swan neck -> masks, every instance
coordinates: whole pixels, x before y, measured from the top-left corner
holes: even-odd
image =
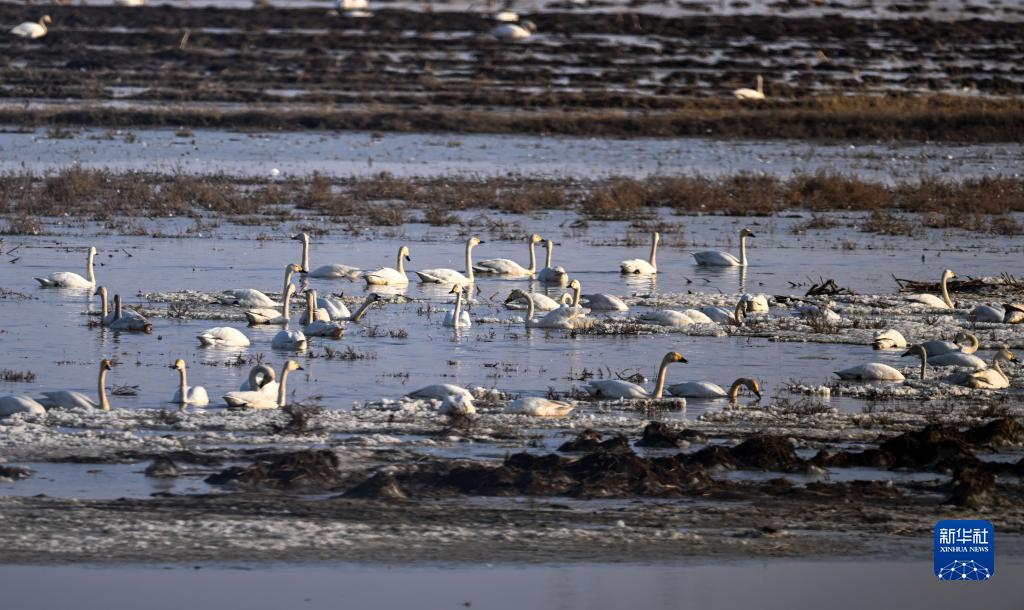
[[[922,348],[920,351],[921,364],[920,379],[923,380],[926,378],[927,360],[927,352]]]
[[[655,269],[657,268],[656,257],[657,248],[658,242],[658,237],[653,237],[650,252],[649,261],[650,265]]]
[[[531,275],[536,273],[536,269],[537,265],[535,247],[535,242],[531,239],[529,243],[529,255],[530,265],[528,270]]]
[[[664,388],[666,381],[667,371],[670,361],[668,360],[663,360],[658,373],[655,391],[652,398],[659,399],[663,397]]]
[[[98,379],[98,393],[99,403],[102,410],[106,411],[110,411],[110,404],[107,397],[105,388],[106,382],[107,369],[101,366],[101,368]]]
[[[87,262],[87,278],[90,283],[95,283],[94,266],[94,261],[95,253],[90,249]]]
[[[104,321],[109,312],[108,297],[107,291],[105,287],[100,287],[100,295],[102,300],[101,309],[101,316]]]
[[[962,348],[962,352],[968,354],[976,353],[980,346],[980,343],[977,337],[972,333],[967,333],[965,337],[968,342],[968,345]]]
[[[527,293],[527,305],[526,324],[529,325],[533,318],[535,314],[535,305],[531,294]]]
[[[743,381],[740,379],[736,379],[730,387],[728,394],[729,399],[731,404],[732,403],[738,402],[738,398],[740,390],[743,385]]]
[[[286,406],[286,386],[287,378],[290,372],[286,363],[282,370],[281,379],[279,384],[277,402],[279,407],[283,407]]]
[[[941,284],[942,294],[943,300],[948,308],[953,309],[954,307],[949,295],[947,283],[948,279],[944,272]]]
[[[581,299],[581,286],[578,284],[576,284],[573,289],[573,307],[579,307]]]
[[[998,374],[1005,379],[1008,379],[1008,377],[1001,368],[1000,363],[1001,359],[1001,354],[997,353],[993,359],[993,367]]]
[[[301,264],[302,272],[307,273],[309,272],[309,240],[308,235],[303,234],[303,240],[302,257]]]
[[[463,295],[462,291],[456,292],[456,300],[455,304],[453,326],[457,329],[460,325],[460,318],[462,310],[462,303]]]
[[[550,240],[545,242],[546,256],[546,267],[552,267],[553,253],[553,244]]]
[[[466,274],[469,282],[472,283],[474,282],[474,272],[472,262],[472,251],[473,245],[469,242],[467,242],[465,253],[465,262]]]
[[[180,375],[180,402],[185,403],[186,401],[187,382],[186,377],[186,370],[183,366],[183,368],[179,369]]]
[[[307,320],[307,324],[312,324],[316,319],[316,304],[314,299],[311,294],[307,293],[307,301],[306,308]]]
[[[733,313],[733,317],[736,325],[739,326],[743,326],[744,305],[742,301],[739,301],[736,306]]]
[[[119,295],[115,295],[114,302],[114,321],[118,320],[122,317],[123,311],[121,300]]]
[[[352,322],[359,322],[373,302],[373,298],[372,295],[366,299],[352,316],[351,319]]]
[[[282,305],[282,314],[286,319],[289,315],[292,294],[291,291],[287,290],[287,285],[285,290]]]
[[[403,255],[401,247],[398,252],[396,268],[399,274],[405,275],[404,264],[404,260]]]
[[[740,250],[740,265],[744,267],[748,266],[747,265],[746,244],[746,235],[741,236]]]

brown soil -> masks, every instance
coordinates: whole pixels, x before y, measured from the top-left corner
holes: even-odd
[[[127,11],[116,7],[48,6],[55,23],[40,41],[0,38],[0,52],[9,59],[0,67],[1,97],[11,102],[0,110],[0,123],[29,125],[218,127],[236,129],[338,129],[599,135],[989,141],[1020,141],[1024,132],[1024,81],[1018,75],[1024,33],[1018,24],[993,21],[872,20],[843,17],[728,16],[668,17],[639,14],[544,13],[533,16],[543,35],[525,44],[505,45],[485,36],[491,24],[476,12],[430,13],[385,9],[366,21],[330,17],[321,9],[231,9],[156,7]],[[731,89],[752,86],[757,73],[766,75],[768,101],[746,105],[731,98]],[[0,23],[15,23],[31,17],[22,6],[2,5]],[[976,88],[986,96],[948,94]],[[24,107],[23,99],[46,103],[47,107]],[[183,33],[190,32],[187,46],[179,48]],[[113,99],[127,106],[103,107]]]

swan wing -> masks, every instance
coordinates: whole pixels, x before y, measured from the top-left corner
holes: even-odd
[[[688,309],[681,312],[687,317],[695,323],[702,323],[706,324],[710,323],[714,323],[714,320],[703,312],[695,309]]]
[[[72,409],[76,408],[89,409],[95,409],[99,406],[96,402],[81,392],[65,390],[53,391],[42,392],[42,398],[38,401],[47,408],[55,408]]]
[[[638,259],[631,259],[620,262],[620,270],[622,274],[652,274],[657,273],[656,268],[651,265],[648,260]]]
[[[508,413],[520,414],[538,417],[551,417],[555,418],[567,416],[574,408],[571,404],[564,402],[551,400],[539,397],[521,397],[510,403],[506,407],[504,411]]]
[[[621,380],[596,380],[588,383],[585,388],[593,397],[614,399],[619,398],[645,398],[649,397],[648,393],[639,385],[629,382]]]
[[[18,413],[41,414],[45,414],[45,408],[38,402],[32,398],[26,395],[9,395],[0,397],[0,417],[5,417]]]
[[[852,367],[835,372],[841,379],[848,380],[868,380],[891,381],[903,381],[905,378],[901,372],[890,366],[880,363],[868,363]]]
[[[732,254],[718,251],[704,251],[692,253],[698,265],[711,266],[741,266],[740,260]]]
[[[450,285],[466,285],[470,283],[467,277],[461,273],[452,269],[442,268],[436,269],[426,269],[415,272],[422,282],[427,283],[436,283]]]
[[[34,279],[43,287],[74,288],[90,288],[94,286],[94,282],[91,282],[79,274],[72,272],[57,272],[45,277],[35,277]]]
[[[486,259],[478,261],[474,264],[474,271],[485,274],[520,276],[527,276],[531,275],[530,271],[511,259]]]
[[[341,264],[329,264],[318,267],[307,274],[309,277],[320,278],[326,278],[339,279],[337,278],[353,279],[359,276],[362,271],[358,268]]]
[[[409,283],[408,277],[403,273],[399,273],[395,268],[383,268],[364,274],[364,279],[368,285],[404,285]]]
[[[727,392],[720,386],[708,381],[691,381],[671,385],[667,387],[667,391],[674,396],[682,397],[705,398],[721,398],[727,396]]]

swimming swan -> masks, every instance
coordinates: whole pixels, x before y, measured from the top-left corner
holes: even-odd
[[[903,381],[905,378],[901,372],[890,366],[880,363],[868,363],[833,372],[844,380],[869,381]]]
[[[526,301],[531,300],[536,310],[543,311],[550,311],[558,307],[559,303],[553,299],[541,293],[533,292],[527,292],[521,289],[514,289],[504,301],[505,305],[508,309],[518,310],[527,309]]]
[[[286,384],[289,373],[298,370],[304,370],[295,360],[288,360],[282,367],[280,380],[277,390],[276,399],[262,390],[230,392],[222,397],[229,408],[268,409],[286,407]]]
[[[472,324],[469,311],[463,309],[464,288],[460,286],[454,286],[450,292],[456,295],[456,300],[453,310],[446,312],[443,322],[443,326],[457,328],[470,328]]]
[[[296,330],[282,329],[272,338],[271,347],[275,349],[294,351],[302,351],[306,349],[308,344],[307,339],[303,332]]]
[[[508,277],[534,277],[537,270],[537,262],[536,258],[535,245],[544,240],[539,234],[532,234],[528,239],[530,266],[526,269],[516,262],[510,259],[487,259],[477,262],[474,267],[476,273],[498,275]]]
[[[387,285],[402,286],[407,285],[409,281],[404,268],[404,261],[411,261],[410,252],[408,246],[401,246],[398,251],[396,268],[381,268],[365,274],[364,279],[367,285]]]
[[[209,398],[206,390],[201,386],[195,386],[191,387],[187,385],[186,368],[186,362],[179,358],[175,362],[170,368],[178,370],[180,375],[179,387],[175,392],[171,400],[174,403],[180,404],[182,410],[187,405],[204,406],[209,404]]]
[[[687,361],[679,352],[669,352],[663,358],[660,365],[654,392],[649,394],[642,386],[623,380],[594,380],[588,383],[585,387],[592,397],[609,399],[628,398],[648,398],[661,399],[663,396],[668,366],[675,362],[686,363]]]
[[[538,281],[549,284],[554,284],[564,286],[568,284],[569,280],[566,270],[562,267],[552,267],[554,245],[552,240],[545,240],[546,258],[546,262],[545,267],[538,272],[536,277]]]
[[[620,263],[620,270],[622,274],[657,274],[656,254],[660,238],[660,232],[653,232],[649,260],[635,259],[625,260]]]
[[[748,265],[746,253],[746,238],[756,236],[747,228],[743,228],[740,233],[740,258],[738,259],[730,253],[718,251],[705,251],[692,253],[698,265],[709,266],[740,266],[745,267]]]
[[[437,268],[415,271],[421,282],[465,286],[473,284],[474,280],[474,274],[472,258],[472,250],[475,246],[485,243],[477,237],[473,236],[467,242],[465,249],[465,261],[466,275],[452,269],[444,268]]]
[[[954,305],[950,298],[947,284],[948,280],[956,277],[956,274],[951,270],[947,269],[942,272],[941,283],[942,299],[931,294],[913,294],[906,297],[908,300],[923,304],[930,307],[940,309],[954,309]]]
[[[114,365],[113,360],[103,359],[100,363],[100,370],[98,378],[97,402],[80,392],[67,390],[43,392],[42,397],[39,401],[45,408],[57,408],[72,409],[76,408],[91,409],[100,408],[105,411],[110,411],[110,404],[106,394],[106,379],[107,373]]]
[[[259,325],[274,325],[287,324],[290,317],[291,298],[295,295],[296,289],[295,284],[289,283],[284,293],[282,306],[280,311],[273,308],[262,308],[247,310],[244,314],[250,326]]]
[[[231,327],[213,327],[196,336],[202,346],[221,347],[248,347],[250,343],[249,339],[240,331]]]
[[[594,321],[586,317],[583,308],[578,309],[570,305],[562,305],[549,312],[538,320],[534,320],[535,308],[533,299],[527,299],[527,310],[524,320],[526,328],[539,328],[577,330],[593,327]],[[520,298],[514,290],[506,301]]]
[[[318,336],[334,338],[339,338],[345,333],[345,325],[327,320],[322,318],[330,318],[325,310],[318,310],[314,307],[317,300],[315,289],[307,292],[307,307],[305,317],[306,320],[312,320],[305,324],[304,333],[307,336]],[[323,312],[323,317],[318,316],[318,312]]]
[[[1003,371],[1000,366],[1000,361],[1016,361],[1017,359],[1014,353],[1008,349],[1002,348],[994,355],[992,366],[993,367],[971,373],[964,378],[961,384],[976,389],[1004,389],[1009,387],[1009,378]]]
[[[24,22],[12,28],[9,32],[14,35],[24,38],[35,39],[45,36],[48,32],[47,25],[52,23],[52,19],[49,15],[45,15],[37,22]]]
[[[764,88],[764,81],[763,76],[759,75],[756,77],[757,89],[743,88],[739,88],[732,91],[732,92],[736,99],[747,101],[757,101],[765,99]]]
[[[98,250],[94,247],[90,247],[87,256],[87,277],[83,277],[77,273],[71,272],[57,272],[45,277],[35,277],[34,279],[44,288],[60,288],[83,289],[90,289],[94,287],[96,283],[94,271],[94,260]]]
[[[153,329],[153,325],[143,316],[136,311],[123,309],[121,297],[119,294],[114,294],[114,320],[109,324],[109,329],[117,331],[135,331],[151,333]]]
[[[348,279],[355,279],[359,277],[361,270],[355,267],[341,264],[332,264],[324,265],[310,271],[309,260],[309,235],[304,232],[292,237],[303,242],[300,273],[307,275],[307,277],[337,279],[341,278]]]
[[[671,395],[681,397],[715,399],[728,397],[731,403],[738,402],[738,396],[741,389],[745,387],[755,394],[759,401],[762,397],[761,388],[758,380],[749,378],[738,378],[733,382],[728,391],[724,390],[721,386],[708,381],[694,381],[675,384],[667,387],[668,391]]]

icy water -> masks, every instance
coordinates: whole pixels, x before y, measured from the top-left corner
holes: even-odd
[[[1024,566],[1020,561],[997,557],[995,576],[988,582],[950,583],[935,580],[930,561],[886,561],[882,560],[730,562],[726,563],[511,566],[507,565],[432,567],[340,565],[302,565],[255,569],[251,566],[139,567],[72,567],[0,566],[0,581],[8,608],[67,608],[117,610],[140,607],[161,610],[243,607],[253,610],[289,608],[398,608],[519,610],[523,608],[617,609],[641,605],[650,609],[758,607],[766,610],[826,606],[834,610],[860,610],[873,607],[952,609],[979,607],[995,610],[1020,608],[1019,583],[1014,577]]]
[[[675,334],[570,337],[565,331],[526,330],[518,320],[523,315],[501,305],[512,288],[530,286],[527,281],[479,278],[471,312],[476,324],[459,332],[441,325],[452,298],[445,289],[419,283],[414,280],[403,292],[412,302],[371,309],[361,325],[352,324],[342,340],[312,338],[312,348],[297,357],[305,368],[289,387],[299,399],[317,396],[327,408],[346,409],[355,402],[397,397],[426,384],[442,382],[534,395],[571,390],[585,370],[606,375],[640,373],[651,379],[663,353],[680,350],[690,362],[670,369],[669,382],[705,379],[727,386],[737,376],[759,377],[772,396],[790,379],[816,385],[827,381],[834,370],[866,361],[911,365],[897,353],[872,352],[867,346],[783,342],[735,337],[700,337]],[[37,288],[31,277],[61,270],[84,271],[84,251],[90,243],[99,247],[97,280],[132,303],[143,303],[137,294],[185,290],[213,292],[231,288],[254,288],[273,293],[281,291],[284,265],[299,259],[300,243],[286,239],[254,240],[260,228],[218,228],[219,239],[154,239],[146,237],[12,238],[3,244],[10,264],[0,265],[0,286],[30,298],[7,298],[0,369],[31,370],[39,376],[34,383],[2,383],[2,393],[35,393],[50,389],[74,389],[93,394],[98,359],[109,356],[120,362],[109,378],[111,386],[138,386],[136,396],[113,396],[115,408],[166,408],[177,383],[177,374],[167,367],[179,356],[189,362],[189,384],[205,386],[215,401],[244,381],[249,368],[225,365],[239,354],[262,354],[276,366],[295,353],[273,351],[269,344],[278,327],[247,327],[240,322],[154,318],[154,334],[117,333],[87,325],[100,300],[83,292]],[[749,250],[753,262],[747,271],[697,268],[689,252],[709,246],[735,250],[728,236],[741,225],[733,218],[678,218],[686,223],[687,247],[666,247],[660,250],[657,280],[621,276],[617,270],[619,260],[646,256],[648,246],[598,246],[618,238],[621,223],[592,223],[587,232],[565,235],[565,213],[518,219],[534,231],[557,238],[556,261],[582,282],[584,293],[603,292],[624,296],[688,292],[718,295],[723,305],[734,303],[737,293],[803,294],[809,279],[830,278],[861,293],[891,293],[896,288],[891,276],[929,278],[946,266],[965,276],[996,275],[1006,269],[1007,242],[998,238],[947,237],[948,250],[936,253],[928,239],[899,242],[836,230],[811,238],[793,235],[786,227],[798,219],[762,220]],[[409,244],[413,260],[408,269],[435,267],[463,268],[463,239],[443,229],[407,225],[405,240],[360,238],[356,245],[344,234],[314,238],[311,266],[335,261],[370,269],[393,264],[398,245]],[[201,348],[196,338],[204,329],[226,325],[243,329],[253,345],[241,350]],[[489,241],[475,249],[475,258],[508,257],[527,263],[524,242]],[[320,292],[362,297],[367,293],[362,282],[313,279],[309,284]],[[348,361],[308,357],[323,354],[325,346],[344,350],[349,345],[365,358]],[[722,401],[691,400],[684,418],[722,407]],[[849,412],[862,410],[864,401],[834,397],[832,405]],[[834,242],[849,238],[861,240],[858,250],[837,249]],[[546,289],[556,298],[564,289]],[[646,311],[634,306],[631,316]]]
[[[316,170],[330,175],[366,176],[386,172],[399,176],[477,175],[484,176],[519,174],[526,176],[593,178],[623,175],[639,177],[677,173],[730,174],[744,171],[782,176],[826,170],[885,182],[955,171],[960,178],[1019,174],[1024,152],[1021,144],[954,145],[938,144],[822,144],[795,142],[709,140],[692,138],[632,139],[473,135],[410,134],[373,134],[368,132],[253,134],[198,129],[189,137],[178,137],[173,130],[114,131],[86,129],[69,138],[49,138],[45,130],[0,132],[0,171],[48,171],[76,164],[86,167],[128,170],[204,173],[221,172],[239,176],[269,177],[275,169],[284,174],[307,175]]]

